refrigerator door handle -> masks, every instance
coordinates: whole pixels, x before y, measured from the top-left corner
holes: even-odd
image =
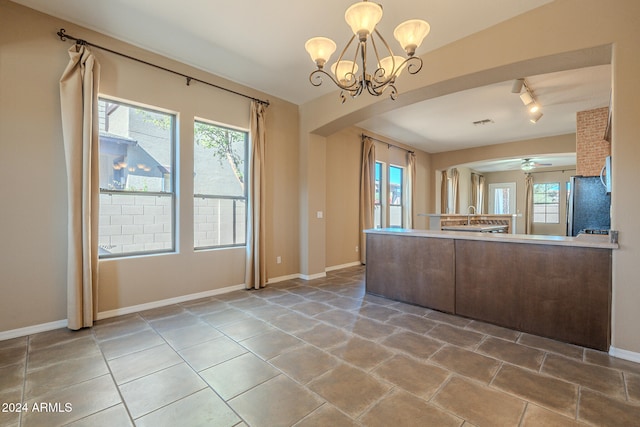
[[[606,165],[602,167],[600,174],[600,180],[602,184],[606,189],[607,185],[604,179],[604,174],[606,170]]]

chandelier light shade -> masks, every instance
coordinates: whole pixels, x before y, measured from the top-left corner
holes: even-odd
[[[384,75],[387,76],[395,74],[400,74],[406,65],[404,58],[400,56],[389,56],[380,60],[378,64],[379,68],[385,71]]]
[[[306,42],[305,47],[317,69],[311,73],[309,78],[312,85],[319,86],[323,83],[323,78],[327,77],[342,90],[340,94],[343,104],[346,99],[345,92],[354,98],[361,94],[366,89],[371,95],[380,96],[387,90],[392,100],[397,98],[395,79],[406,69],[411,75],[419,72],[423,64],[422,59],[413,55],[431,29],[426,21],[415,19],[409,20],[397,26],[394,32],[394,36],[408,57],[395,55],[389,45],[376,28],[383,15],[382,7],[376,3],[363,0],[350,6],[345,13],[345,19],[353,34],[335,62],[330,67],[331,73],[323,69],[336,49],[336,44],[330,39],[323,37],[314,37]],[[367,58],[372,52],[375,57],[375,69],[367,68]],[[343,59],[352,45],[355,52],[346,56],[354,61]]]
[[[358,36],[360,40],[364,39],[374,31],[375,27],[381,19],[383,14],[382,7],[378,4],[366,1],[363,1],[352,5],[345,11],[345,19],[347,23],[351,28],[354,34]]]
[[[417,48],[428,34],[430,30],[430,25],[425,21],[416,19],[412,19],[404,22],[397,26],[394,32],[394,36],[401,46],[409,56],[413,56]]]
[[[335,51],[336,49],[336,44],[330,39],[323,37],[316,37],[308,40],[305,45],[305,48],[311,57],[312,61],[321,69]]]
[[[335,76],[338,81],[343,84],[348,84],[351,80],[356,78],[356,74],[358,70],[358,66],[355,62],[347,60],[343,60],[335,63],[331,66],[331,71]]]

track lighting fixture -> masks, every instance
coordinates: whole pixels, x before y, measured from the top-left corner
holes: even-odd
[[[532,90],[525,79],[521,78],[514,81],[512,88],[512,93],[519,93],[520,98],[523,103],[531,115],[530,120],[531,123],[536,123],[543,115],[540,111],[540,106],[537,101],[534,95]],[[523,86],[525,91],[521,93]]]

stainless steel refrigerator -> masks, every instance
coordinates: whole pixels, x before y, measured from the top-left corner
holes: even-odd
[[[575,236],[581,233],[600,234],[607,234],[611,224],[610,215],[611,195],[607,193],[607,189],[599,176],[591,177],[571,176],[570,193],[567,212],[567,236]]]

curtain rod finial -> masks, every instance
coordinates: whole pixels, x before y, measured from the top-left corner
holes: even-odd
[[[65,32],[66,30],[63,28],[61,28],[56,34],[58,35],[61,41],[65,41],[67,40],[67,36]]]

